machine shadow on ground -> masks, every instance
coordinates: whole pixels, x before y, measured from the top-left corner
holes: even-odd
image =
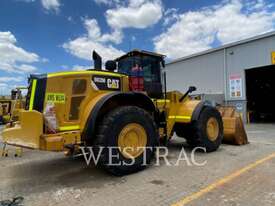
[[[109,185],[117,185],[126,183],[128,179],[137,175],[141,177],[148,174],[146,173],[156,169],[156,167],[166,167],[164,159],[160,159],[160,166],[154,166],[154,162],[156,158],[153,159],[151,165],[145,170],[138,173],[140,174],[134,174],[122,177],[117,177],[110,174],[92,164],[87,166],[83,157],[69,158],[71,157],[64,157],[62,153],[46,152],[42,152],[31,150],[24,150],[22,158],[16,158],[10,157],[4,158],[0,158],[0,165],[7,165],[4,167],[9,167],[8,174],[2,173],[0,176],[6,179],[5,191],[21,195],[27,195],[31,193],[41,194],[39,193],[54,191],[60,188],[68,187],[81,189],[92,188],[100,189],[102,187],[106,187]],[[185,141],[183,138],[176,138],[178,137],[172,139],[168,144],[168,149],[169,153],[167,157],[169,161],[175,162],[183,147],[188,156],[191,156],[192,149]],[[196,152],[199,158],[206,155],[204,152]],[[223,150],[222,146],[218,151]]]
[[[59,154],[55,157],[51,153],[50,157],[47,157],[40,160],[34,160],[14,165],[12,167],[8,175],[10,178],[17,177],[16,181],[10,181],[7,189],[9,188],[15,192],[22,194],[47,192],[53,190],[53,184],[55,188],[72,187],[81,189],[86,188],[99,188],[105,185],[113,185],[125,183],[127,178],[136,174],[120,177],[113,176],[102,169],[96,167],[93,163],[87,166],[83,157],[65,157]],[[182,142],[172,142],[168,144],[169,154],[167,157],[169,161],[175,159],[183,148],[189,156],[192,150],[184,141]],[[160,167],[166,166],[164,160],[160,159]],[[149,168],[154,169],[154,165],[150,165]],[[39,152],[35,151],[36,154],[40,156]],[[146,170],[139,172],[142,173],[146,173]],[[29,155],[34,151],[28,151]],[[31,187],[25,187],[31,183]],[[203,155],[201,152],[197,155]],[[20,162],[20,159],[15,160]]]

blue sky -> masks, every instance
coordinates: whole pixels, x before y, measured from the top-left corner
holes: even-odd
[[[203,0],[113,0],[0,0],[0,95],[8,93],[11,88],[20,85],[26,85],[27,76],[31,73],[43,73],[64,70],[76,70],[92,68],[91,53],[94,48],[106,59],[112,59],[126,52],[131,48],[135,48],[159,52],[167,55],[168,61],[177,58],[235,41],[271,31],[275,29],[275,6],[272,0],[229,0],[221,1],[211,0],[207,1]]]

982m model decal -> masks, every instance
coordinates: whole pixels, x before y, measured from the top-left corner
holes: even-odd
[[[94,75],[93,77],[92,75],[92,82],[96,85],[99,90],[111,90],[115,91],[117,90],[121,90],[121,79],[119,77],[107,76],[98,75]]]

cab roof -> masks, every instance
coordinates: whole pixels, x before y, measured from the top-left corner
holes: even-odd
[[[132,56],[143,55],[155,57],[162,58],[162,59],[166,57],[166,56],[161,54],[147,51],[143,50],[141,50],[135,49],[125,54],[120,57],[116,58],[115,61],[118,61],[124,58]]]

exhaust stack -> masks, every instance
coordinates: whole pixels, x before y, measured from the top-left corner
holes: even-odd
[[[98,70],[102,70],[102,59],[100,55],[94,50],[92,55],[94,62],[94,69]]]

